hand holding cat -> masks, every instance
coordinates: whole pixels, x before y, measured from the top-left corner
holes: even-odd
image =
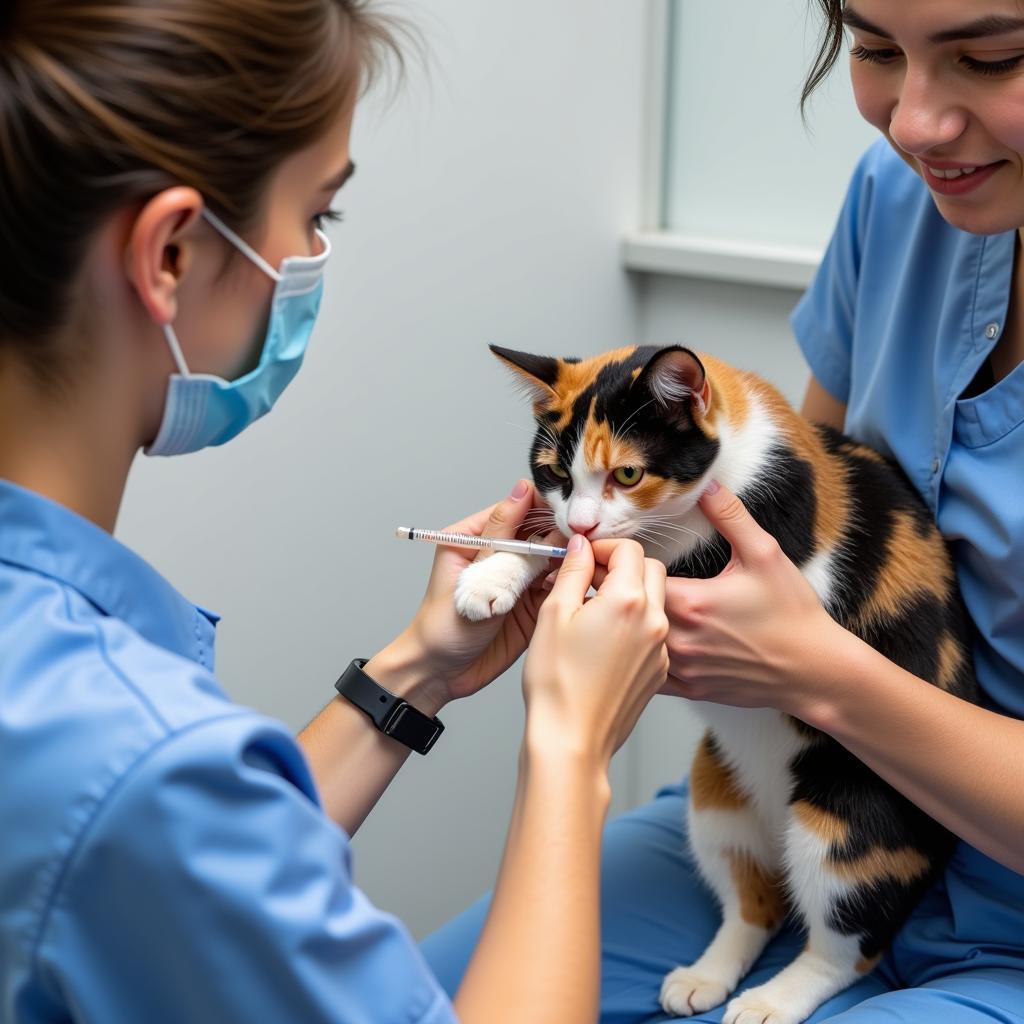
[[[724,487],[711,487],[701,498],[700,507],[707,519],[732,546],[732,558],[720,575],[709,580],[670,578],[666,590],[666,609],[670,624],[668,644],[671,663],[666,691],[691,699],[745,707],[772,707],[801,717],[801,711],[815,703],[815,683],[825,675],[814,668],[825,663],[842,628],[828,615],[808,581],[771,536],[759,526],[736,496]]]
[[[578,534],[569,542],[569,552],[541,609],[522,675],[527,709],[527,743],[544,750],[566,747],[578,754],[593,754],[603,766],[628,736],[648,702],[664,683],[669,662],[665,642],[669,625],[664,611],[666,573],[663,563],[646,557],[639,543],[625,539],[596,541],[593,546]],[[608,565],[596,595],[585,597],[594,579],[595,561]]]
[[[436,551],[426,593],[413,621],[392,646],[399,649],[404,663],[415,663],[421,675],[425,670],[434,680],[434,703],[438,708],[449,700],[467,696],[481,689],[513,664],[526,648],[532,636],[543,591],[528,589],[507,614],[472,622],[456,613],[453,593],[462,571],[475,560],[474,552],[462,548],[440,547]],[[521,479],[506,498],[447,529],[457,532],[513,539],[529,512],[537,506],[535,489],[530,482]]]

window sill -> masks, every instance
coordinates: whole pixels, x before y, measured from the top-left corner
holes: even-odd
[[[732,241],[664,231],[637,231],[626,235],[622,243],[623,263],[629,270],[754,284],[802,290],[808,286],[822,257],[822,251],[811,248],[746,241]]]

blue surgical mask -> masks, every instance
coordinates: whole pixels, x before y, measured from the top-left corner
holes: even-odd
[[[154,441],[143,450],[149,456],[182,454],[225,443],[269,411],[300,368],[322,297],[324,268],[330,252],[330,243],[320,230],[315,233],[323,250],[316,256],[286,258],[277,271],[216,216],[205,209],[201,213],[211,225],[275,282],[268,328],[257,367],[232,382],[213,375],[191,373],[186,364],[176,335],[170,323],[164,327],[165,337],[179,371],[170,377],[162,421]]]

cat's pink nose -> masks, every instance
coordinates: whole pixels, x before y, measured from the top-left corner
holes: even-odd
[[[568,523],[570,530],[574,533],[580,534],[587,537],[597,527],[597,523],[586,524],[570,520]]]

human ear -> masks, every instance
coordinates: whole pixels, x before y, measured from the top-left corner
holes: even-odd
[[[131,228],[125,254],[126,274],[148,314],[156,324],[162,326],[172,321],[177,313],[177,294],[180,283],[191,261],[192,249],[187,235],[199,217],[204,205],[202,195],[193,188],[178,186],[162,191],[148,201],[136,217]]]

